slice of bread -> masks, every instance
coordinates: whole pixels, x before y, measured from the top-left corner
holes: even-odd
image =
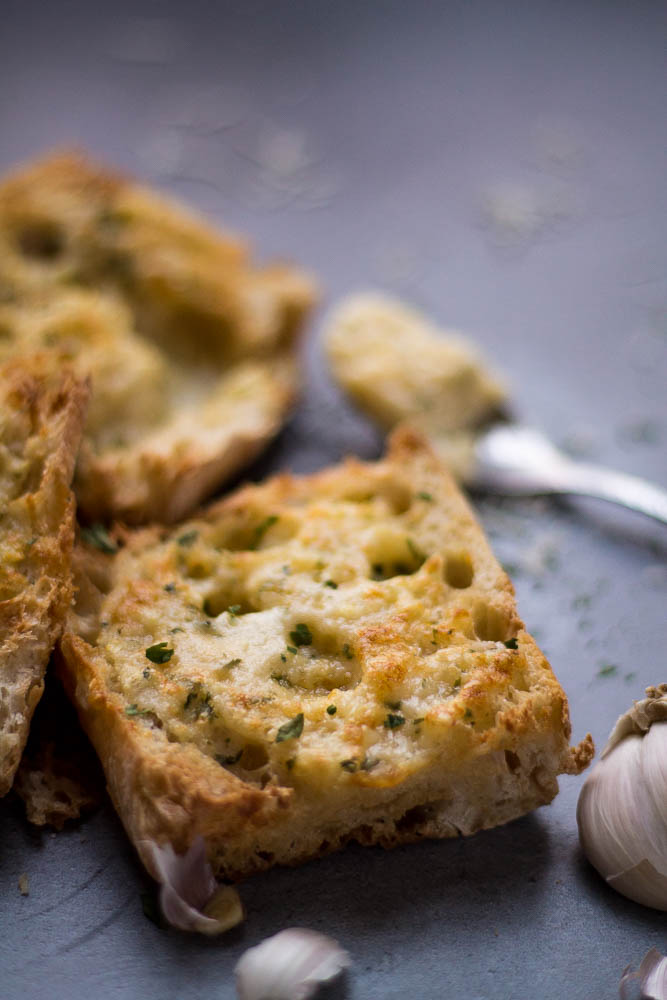
[[[72,596],[70,564],[74,533],[74,501],[70,485],[85,416],[88,387],[69,373],[58,373],[54,367],[55,359],[45,356],[6,364],[0,368],[0,796],[9,791],[27,739],[31,717],[43,691],[45,670],[53,647],[60,634]]]
[[[426,434],[458,478],[465,479],[471,462],[475,430],[500,414],[506,403],[506,392],[498,378],[488,370],[482,358],[472,345],[457,332],[437,328],[422,315],[393,298],[376,292],[349,296],[332,313],[325,330],[324,345],[334,378],[362,410],[387,430],[405,420]]]
[[[47,347],[60,351],[78,374],[93,376],[93,396],[75,483],[78,505],[89,520],[119,517],[130,523],[178,520],[256,455],[282,425],[298,387],[297,338],[314,296],[313,284],[304,275],[286,266],[254,267],[241,241],[216,232],[196,216],[156,194],[75,154],[64,154],[39,161],[8,177],[0,187],[0,360]]]
[[[366,465],[354,459],[310,477],[279,476],[261,485],[245,487],[176,530],[148,529],[124,535],[121,551],[113,558],[84,545],[78,548],[79,600],[61,644],[63,680],[104,767],[111,796],[133,842],[150,869],[144,841],[169,842],[180,853],[201,833],[217,873],[237,877],[277,863],[299,862],[352,841],[389,846],[419,838],[468,834],[512,819],[554,798],[558,773],[581,771],[593,754],[590,738],[570,749],[567,701],[547,662],[517,615],[512,586],[448,472],[420,437],[405,428],[392,436],[386,459]]]

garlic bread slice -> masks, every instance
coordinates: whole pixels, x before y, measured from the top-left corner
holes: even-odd
[[[54,645],[61,631],[72,596],[70,564],[74,533],[74,501],[70,486],[85,415],[89,388],[69,372],[59,373],[52,358],[44,356],[2,365],[0,375],[0,796],[9,792],[28,735],[30,720],[43,691],[45,670]]]
[[[256,456],[282,425],[298,390],[297,338],[314,296],[313,283],[287,265],[254,266],[242,241],[215,231],[197,216],[165,198],[74,153],[42,159],[7,178],[0,188],[0,360],[45,348],[59,351],[78,374],[92,376],[93,394],[75,484],[79,506],[89,521],[118,517],[130,523],[178,520]]]
[[[77,549],[80,583],[78,602],[61,643],[63,679],[104,766],[111,795],[130,836],[150,868],[143,841],[168,842],[181,853],[201,834],[216,872],[235,877],[278,863],[299,862],[352,841],[389,846],[419,838],[466,834],[510,820],[554,798],[558,773],[581,771],[593,754],[590,738],[570,749],[567,701],[547,662],[519,618],[510,581],[493,556],[478,524],[446,469],[420,437],[403,429],[392,436],[386,458],[374,464],[352,460],[309,477],[282,476],[238,490],[199,518],[172,529],[154,528],[120,536],[121,550],[114,557],[84,546]]]

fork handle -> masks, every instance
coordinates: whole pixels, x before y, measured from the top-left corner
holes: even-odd
[[[667,490],[650,483],[639,477],[584,463],[568,463],[559,469],[558,484],[554,483],[554,492],[560,492],[590,496],[617,503],[652,517],[667,524]]]

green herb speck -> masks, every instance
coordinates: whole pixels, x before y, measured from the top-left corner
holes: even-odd
[[[290,646],[288,645],[286,648],[289,653],[294,654],[292,655],[297,654],[298,650],[296,647]]]
[[[336,714],[337,710],[337,706],[333,704],[331,704],[327,706],[326,711],[328,715],[333,716]]]
[[[618,666],[610,664],[604,664],[598,672],[598,677],[608,677],[615,676],[618,672]]]
[[[268,515],[255,529],[253,539],[249,547],[249,548],[253,550],[257,548],[267,530],[279,520],[278,515]]]
[[[357,761],[354,759],[348,759],[341,761],[340,765],[342,769],[348,772],[353,773],[357,771],[358,765]]]
[[[383,723],[384,727],[391,730],[399,728],[405,724],[405,718],[399,714],[388,713]]]
[[[145,668],[142,673],[143,673],[143,677],[146,679],[150,678],[151,674],[150,668]]]
[[[223,669],[232,668],[238,665],[242,662],[242,658],[234,658],[223,664]]]
[[[164,664],[170,660],[174,653],[174,649],[167,646],[167,642],[161,642],[148,647],[145,651],[145,656],[152,662],[156,664]]]
[[[275,742],[279,743],[292,738],[298,738],[302,734],[304,723],[304,713],[298,713],[294,718],[285,723],[278,729]]]
[[[324,585],[332,589],[338,589],[338,585],[335,581],[331,580],[327,580]]]
[[[504,641],[504,644],[507,649],[514,650],[518,650],[518,642],[516,637],[511,638],[511,639]]]
[[[115,554],[118,550],[118,546],[115,541],[111,538],[104,526],[100,524],[95,524],[81,530],[81,537],[84,542],[97,548],[101,551],[107,554]]]
[[[234,618],[238,615],[241,610],[241,604],[235,604],[228,606],[226,610],[230,617]]]
[[[177,544],[183,547],[189,547],[195,542],[199,534],[198,530],[193,529],[184,533],[177,538]]]
[[[304,623],[298,623],[293,630],[289,633],[290,638],[295,646],[309,645],[312,644],[313,640],[312,634],[308,626]]]
[[[347,660],[353,659],[354,655],[349,644],[345,643],[342,648],[343,654]]]
[[[172,582],[170,582],[164,586],[164,590],[169,593],[175,592],[176,588],[176,584]]]
[[[427,502],[433,502],[433,496],[428,492],[424,491],[420,491],[416,494],[417,498]]]
[[[130,717],[140,716],[149,714],[149,710],[145,709],[141,709],[135,704],[131,704],[125,707],[125,714]]]

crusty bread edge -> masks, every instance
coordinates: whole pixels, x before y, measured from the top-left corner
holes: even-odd
[[[28,737],[31,718],[44,690],[44,677],[50,654],[63,629],[66,615],[73,597],[70,564],[74,539],[75,501],[70,486],[84,424],[89,395],[89,383],[76,377],[66,369],[53,389],[46,388],[42,404],[45,434],[55,437],[55,447],[46,458],[38,489],[31,495],[34,518],[48,534],[46,540],[40,540],[40,556],[48,561],[39,582],[29,587],[21,594],[6,602],[2,612],[5,623],[13,625],[12,635],[3,637],[0,659],[8,662],[30,664],[29,679],[25,692],[25,709],[15,745],[0,763],[0,797],[9,791]],[[17,384],[28,378],[48,376],[52,360],[42,356],[8,362],[3,368],[3,376]],[[60,397],[65,399],[63,411],[55,426],[49,426],[50,402]],[[38,594],[38,587],[45,577],[49,580],[48,596],[45,608]],[[40,615],[36,619],[32,607],[40,604]]]

